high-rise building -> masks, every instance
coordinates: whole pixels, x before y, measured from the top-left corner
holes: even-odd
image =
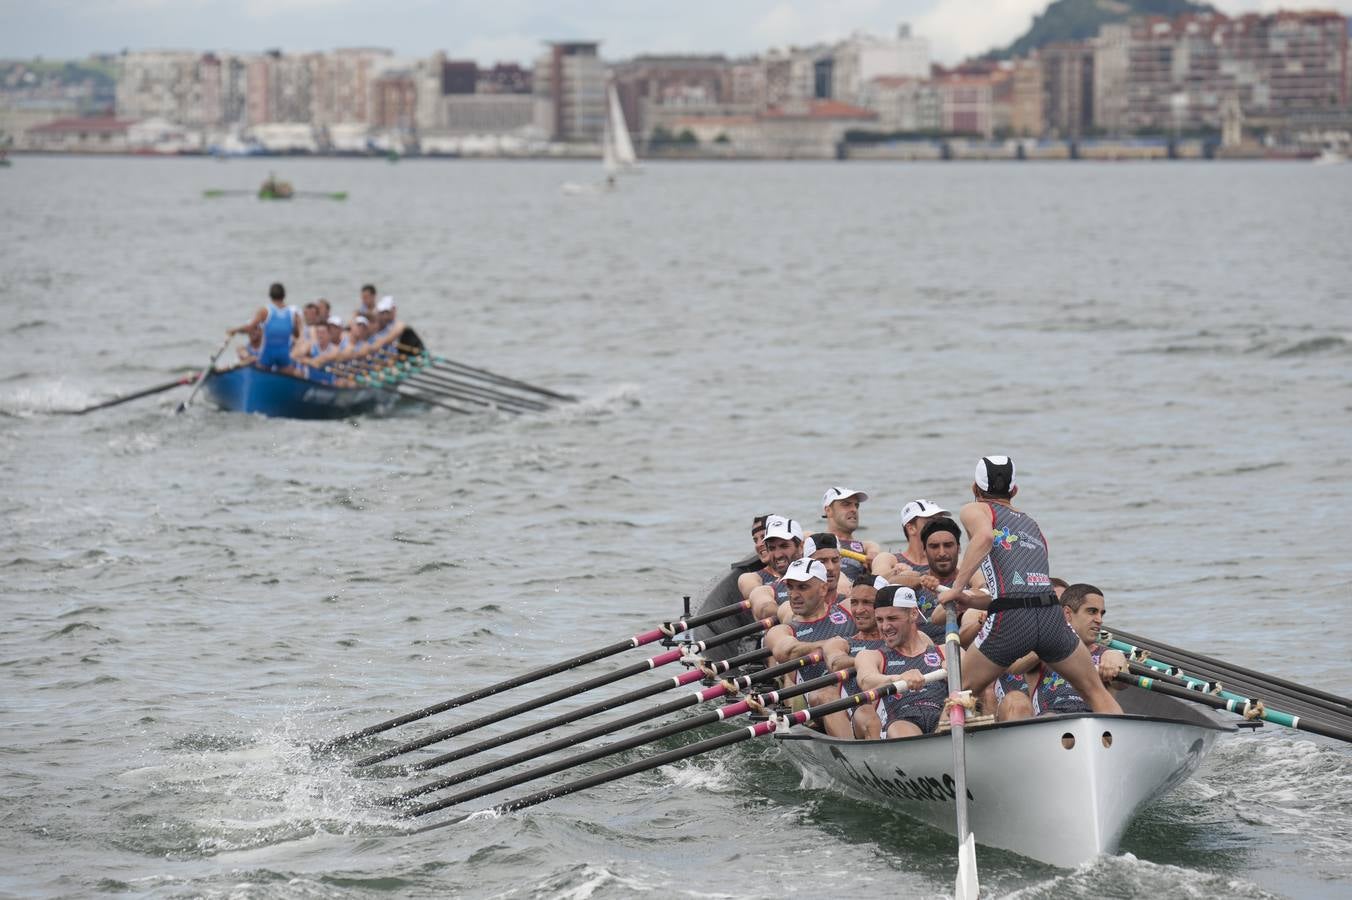
[[[600,58],[598,42],[550,42],[547,50],[537,61],[534,76],[534,89],[537,127],[553,141],[568,142],[601,140],[606,117],[606,70]]]
[[[1094,49],[1088,43],[1069,42],[1049,44],[1039,49],[1038,56],[1041,63],[1044,87],[1044,119],[1047,132],[1055,137],[1066,138],[1079,138],[1093,126],[1094,74]]]

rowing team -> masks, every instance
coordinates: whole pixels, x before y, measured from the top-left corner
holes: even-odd
[[[1104,592],[1088,584],[1070,584],[1050,576],[1047,540],[1033,516],[1011,505],[1018,491],[1013,460],[993,455],[977,462],[971,501],[962,507],[956,522],[947,510],[925,499],[908,503],[901,514],[907,545],[895,554],[883,552],[877,544],[854,540],[865,492],[832,486],[822,498],[826,531],[805,536],[798,522],[775,514],[753,519],[752,536],[762,569],[739,576],[738,586],[756,618],[777,618],[764,643],[779,663],[820,650],[823,659],[797,673],[800,681],[854,668],[842,688],[827,687],[808,696],[813,705],[837,699],[839,689],[853,693],[903,681],[909,690],[891,695],[877,705],[829,715],[822,724],[832,737],[902,737],[933,732],[946,718],[947,688],[940,682],[926,684],[922,677],[945,666],[946,653],[961,652],[962,685],[985,711],[1005,721],[1041,714],[1076,712],[1121,713],[1107,686],[1128,663],[1120,652],[1096,645],[1105,610]],[[945,639],[949,602],[961,620],[956,636]]]
[[[377,301],[375,285],[367,284],[362,287],[360,304],[349,323],[332,314],[330,302],[322,298],[306,304],[302,310],[286,304],[286,291],[281,283],[273,283],[269,289],[270,304],[259,308],[247,324],[227,330],[227,335],[246,333],[250,343],[239,350],[241,363],[306,378],[320,383],[351,387],[355,384],[354,375],[363,374],[386,363],[396,352],[394,345],[407,327],[398,318],[394,297],[386,296]]]

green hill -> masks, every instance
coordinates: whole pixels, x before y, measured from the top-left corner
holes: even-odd
[[[1173,17],[1189,13],[1216,12],[1215,8],[1207,3],[1188,0],[1054,0],[1043,13],[1035,18],[1029,30],[1006,48],[993,50],[991,56],[1002,59],[1014,56],[1025,56],[1033,50],[1051,43],[1082,40],[1095,36],[1103,24],[1123,21],[1133,16],[1150,15]]]

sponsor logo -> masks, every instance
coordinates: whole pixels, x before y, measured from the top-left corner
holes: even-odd
[[[1019,573],[1015,572],[1012,577],[1011,582],[1013,585],[1017,585],[1024,586],[1026,583]]]
[[[895,768],[893,776],[880,776],[865,762],[861,771],[852,764],[839,749],[832,747],[829,752],[841,766],[845,774],[860,787],[897,799],[924,802],[952,803],[956,796],[956,788],[951,774],[944,773],[942,779],[931,776],[910,776],[899,768]],[[969,788],[966,795],[970,801],[975,799]]]
[[[848,614],[843,610],[837,607],[830,612],[828,617],[830,621],[836,624],[845,624],[849,618]]]
[[[1007,526],[1003,528],[996,529],[993,534],[994,545],[1003,550],[1011,550],[1015,542],[1020,541],[1020,536],[1012,532]]]
[[[939,653],[932,651],[924,653],[923,660],[925,664],[934,667],[938,667],[941,663]]]
[[[1030,572],[1026,574],[1026,584],[1030,586],[1045,587],[1050,587],[1051,583],[1049,576],[1044,573]]]
[[[1030,534],[1023,532],[1018,532],[1018,539],[1024,544],[1034,549],[1041,550],[1045,549],[1044,545],[1037,538]]]

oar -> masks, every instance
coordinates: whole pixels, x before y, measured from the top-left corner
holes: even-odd
[[[486,765],[491,766],[510,766],[508,759],[519,761],[541,755],[599,734],[604,734],[728,693],[726,686],[720,684],[706,690],[715,692],[703,697],[704,692],[688,694],[655,708],[611,721]],[[409,768],[414,771],[426,771],[526,737],[532,736],[586,716],[569,713],[542,723],[528,726],[422,762]],[[587,715],[605,711],[700,681],[706,674],[701,670],[693,669],[678,676],[651,684],[632,692],[587,707]],[[739,676],[728,683],[744,688],[821,661],[820,651],[750,675]],[[719,673],[765,658],[770,652],[759,649],[709,665],[714,673]],[[423,785],[425,789],[415,789],[409,796],[443,788],[477,776],[463,772]]]
[[[1127,654],[1128,658],[1144,665],[1153,670],[1181,677],[1190,682],[1195,689],[1204,689],[1230,699],[1245,700],[1250,695],[1263,697],[1265,701],[1286,708],[1287,714],[1339,721],[1352,725],[1352,714],[1318,697],[1296,694],[1257,679],[1238,676],[1231,678],[1218,670],[1204,671],[1186,671],[1169,661],[1151,658],[1142,648],[1117,640],[1111,634],[1100,634],[1099,643]],[[1234,693],[1224,690],[1215,690],[1214,685],[1218,682],[1245,693]],[[1225,678],[1223,683],[1217,674]]]
[[[452,698],[333,739],[314,748],[327,750],[500,693],[625,651],[649,644],[709,622],[715,621],[750,609],[750,601],[744,600],[689,619],[665,623],[658,627],[614,643]]]
[[[869,559],[865,554],[859,553],[848,549],[842,548],[838,550],[842,557],[848,558],[863,563],[869,563]]]
[[[306,191],[293,191],[291,197],[303,198],[307,197],[337,200],[341,201],[347,199],[348,194],[344,191],[332,192]]]
[[[1347,713],[1352,713],[1352,699],[1327,692],[1272,675],[1245,668],[1216,658],[1206,656],[1116,629],[1114,634],[1126,641],[1136,644],[1151,652],[1175,657],[1182,665],[1191,661],[1202,664],[1201,667],[1211,668],[1279,688],[1292,693],[1322,700],[1332,708]]]
[[[431,397],[464,401],[483,407],[497,407],[514,414],[520,414],[522,410],[514,407],[490,402],[464,392],[452,391],[409,382],[406,374],[395,371],[391,365],[378,366],[362,362],[357,359],[334,364],[348,372],[358,385],[367,386],[389,391],[408,398],[447,408],[463,414],[470,414],[475,411],[456,406],[449,406]]]
[[[708,645],[702,642],[689,648],[682,646],[651,657],[646,660],[564,687],[552,692],[424,736],[369,755],[356,761],[354,767],[361,768],[396,757],[447,739],[472,732],[489,725],[624,679],[637,674],[645,673],[678,661],[688,654],[702,652]],[[768,627],[763,620],[743,630],[748,634],[757,629],[763,630]]]
[[[203,196],[209,198],[217,198],[227,196],[253,196],[256,191],[240,190],[208,189],[203,191]]]
[[[211,357],[209,361],[197,378],[192,391],[186,400],[176,408],[175,413],[180,414],[187,410],[220,356],[230,344],[234,337],[234,333],[232,332]]]
[[[525,382],[452,360],[445,357],[428,355],[432,366],[505,386],[513,387],[559,400],[576,403],[578,397],[568,394],[560,393]],[[400,344],[400,349],[406,351],[414,351],[418,349]]]
[[[960,664],[962,649],[959,636],[959,615],[954,601],[943,604],[947,614],[945,629],[946,658],[948,663],[949,711],[954,767],[956,826],[958,842],[958,867],[955,882],[955,900],[975,900],[979,895],[979,882],[974,837],[969,827],[967,801],[965,746],[965,704],[971,693],[963,691]]]
[[[569,757],[471,789],[408,809],[403,815],[411,818],[437,811],[600,759],[701,727],[714,724],[825,687],[843,684],[851,670],[841,670],[777,691],[772,691],[729,704],[701,715],[690,717]]]
[[[1312,721],[1267,709],[1261,700],[1228,697],[1223,693],[1219,695],[1192,690],[1151,678],[1119,672],[1115,677],[1116,681],[1143,689],[1241,715],[1248,719],[1256,718],[1352,743],[1352,730]]]
[[[190,374],[179,378],[173,381],[127,395],[122,396],[77,410],[59,410],[59,414],[82,415],[94,411],[110,407],[193,383],[197,376]]]
[[[548,410],[552,406],[548,403],[508,393],[502,390],[478,385],[465,381],[451,378],[423,370],[413,370],[403,376],[410,380],[423,381],[446,388],[451,388],[492,400],[504,401],[537,411]]]
[[[772,717],[751,726],[611,769],[494,806],[491,811],[501,813],[519,810],[592,787],[650,770],[750,739],[811,722],[837,712],[866,704],[874,704],[886,696],[906,690],[901,682],[890,682],[877,688],[851,695],[840,700],[814,706],[779,717]],[[425,826],[414,833],[421,833],[463,821],[465,816]],[[927,684],[946,677],[945,669],[939,669],[924,676]]]
[[[406,390],[413,389],[435,396],[442,396],[474,404],[484,408],[495,408],[518,416],[524,412],[547,409],[547,406],[526,406],[506,398],[497,398],[487,399],[477,392],[469,390],[451,390],[439,384],[413,380],[417,376],[402,376],[383,373],[379,375],[373,374],[357,378],[359,383],[378,385],[391,382],[398,384],[400,389]]]

